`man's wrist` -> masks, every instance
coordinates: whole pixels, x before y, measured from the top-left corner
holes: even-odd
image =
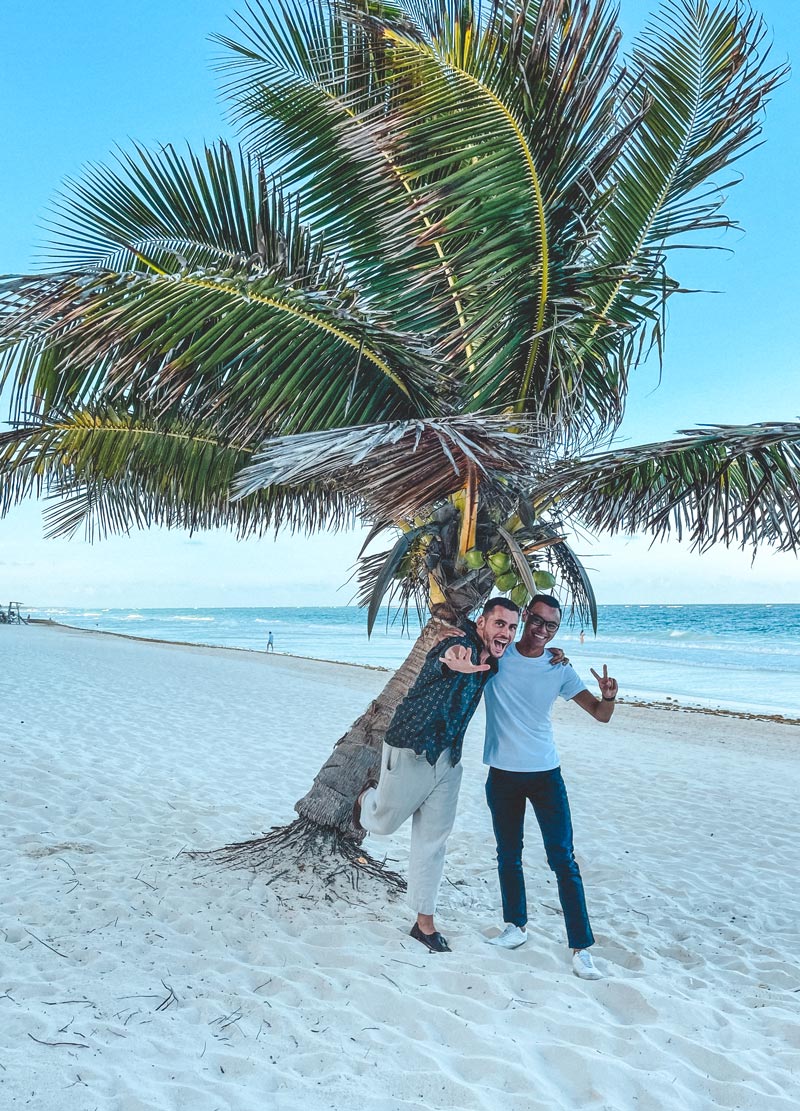
[[[612,702],[616,701],[617,696],[615,695],[611,697],[602,696],[602,701],[607,702]]]

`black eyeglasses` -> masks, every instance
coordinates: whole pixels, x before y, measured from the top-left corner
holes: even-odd
[[[547,621],[535,614],[529,614],[526,621],[538,629],[544,628],[551,633],[555,633],[559,627],[559,622]]]

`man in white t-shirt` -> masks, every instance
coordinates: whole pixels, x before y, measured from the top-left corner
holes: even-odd
[[[553,737],[551,711],[557,697],[574,701],[601,724],[611,720],[619,686],[604,666],[602,676],[591,670],[600,687],[600,698],[593,696],[570,664],[553,668],[545,648],[559,628],[562,607],[552,595],[537,595],[523,613],[524,631],[518,643],[509,646],[499,663],[498,672],[485,691],[486,725],[484,763],[490,766],[485,791],[494,826],[505,929],[489,943],[513,949],[527,941],[527,913],[522,855],[526,803],[530,800],[541,830],[549,866],[556,875],[574,971],[581,978],[598,980],[601,976],[588,950],[594,941],[588,917],[581,874],[574,855],[570,808]]]

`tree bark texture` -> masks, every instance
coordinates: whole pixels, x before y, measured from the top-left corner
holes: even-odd
[[[424,627],[405,661],[392,676],[378,696],[337,742],[329,758],[317,774],[308,793],[295,803],[294,808],[299,815],[314,825],[348,834],[359,840],[364,836],[354,830],[352,822],[353,804],[368,778],[378,776],[383,738],[396,709],[418,676],[428,653],[435,644],[453,634],[452,623],[444,617],[432,616]]]

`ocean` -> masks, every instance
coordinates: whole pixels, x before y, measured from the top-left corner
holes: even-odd
[[[593,688],[590,666],[600,671],[604,663],[620,683],[620,697],[632,700],[673,700],[685,705],[800,718],[800,605],[647,605],[599,606],[598,636],[586,631],[584,644],[580,644],[580,627],[566,620],[553,643],[563,647],[575,667]],[[419,626],[414,615],[406,632],[399,621],[378,620],[371,639],[367,637],[365,611],[355,607],[307,608],[225,608],[95,609],[51,607],[30,610],[31,617],[53,620],[66,625],[140,637],[265,651],[270,630],[278,653],[391,668],[403,661]]]

